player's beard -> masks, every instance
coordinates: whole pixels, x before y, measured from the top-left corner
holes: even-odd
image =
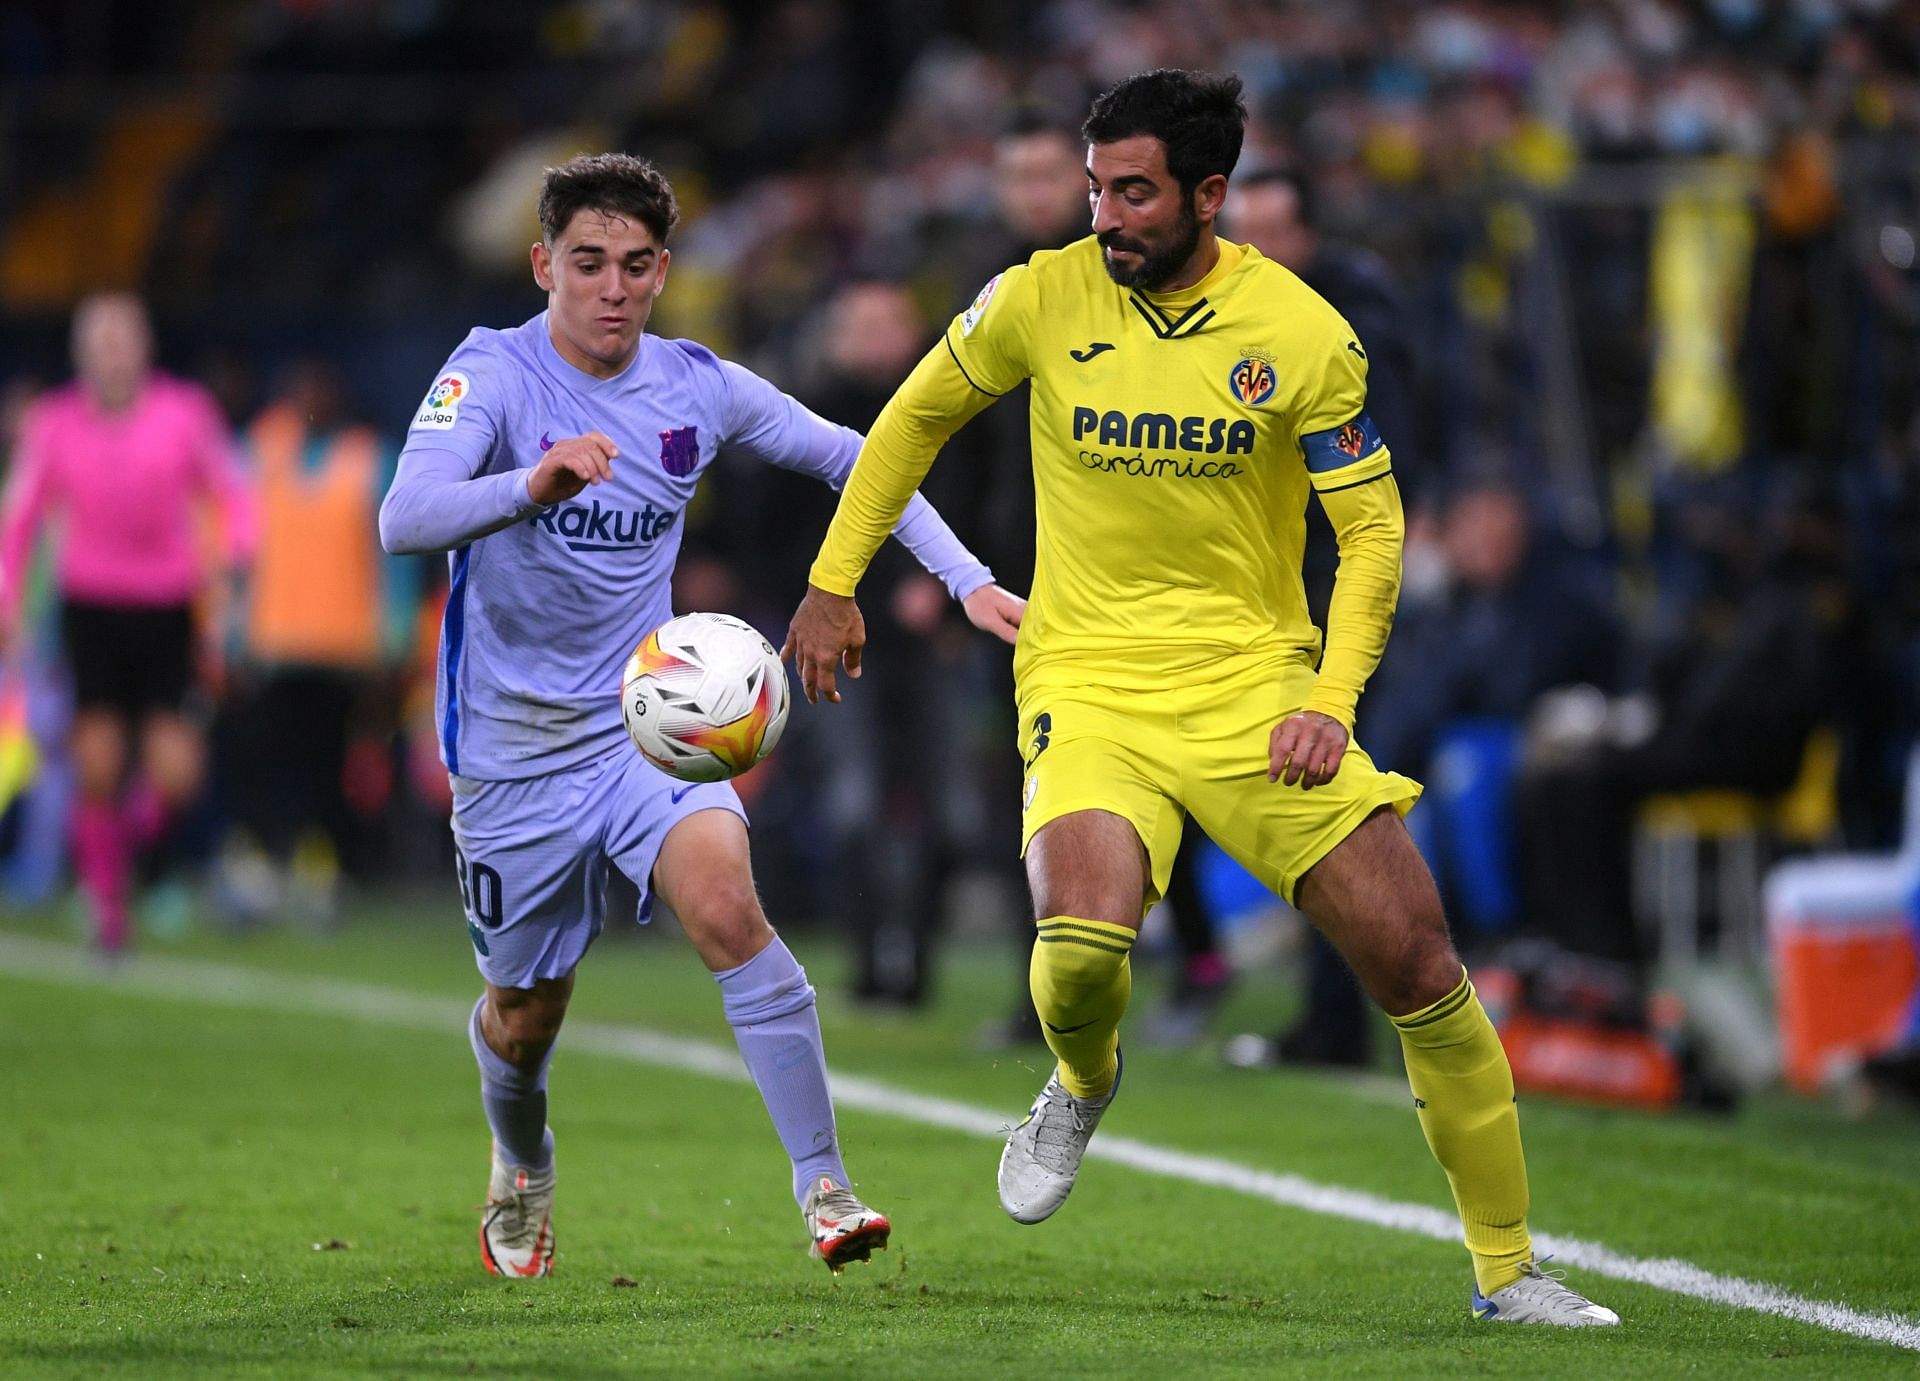
[[[1099,241],[1103,250],[1118,249],[1140,255],[1141,263],[1132,269],[1120,267],[1110,256],[1103,252],[1103,264],[1110,277],[1117,285],[1152,292],[1158,291],[1184,268],[1197,251],[1203,228],[1189,203],[1184,206],[1166,244],[1156,251],[1138,241],[1115,234],[1103,235]]]

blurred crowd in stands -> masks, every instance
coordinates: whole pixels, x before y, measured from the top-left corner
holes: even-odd
[[[579,150],[619,146],[654,158],[674,181],[686,214],[654,327],[742,359],[834,420],[864,427],[949,318],[1002,266],[1086,233],[1079,120],[1094,89],[1154,65],[1231,69],[1246,79],[1255,120],[1223,228],[1297,270],[1349,316],[1372,353],[1374,401],[1410,511],[1404,596],[1389,654],[1363,704],[1358,736],[1382,764],[1430,782],[1422,839],[1468,943],[1539,927],[1573,950],[1639,963],[1649,957],[1630,891],[1635,821],[1648,798],[1711,786],[1773,799],[1805,783],[1812,744],[1838,744],[1822,789],[1838,812],[1826,843],[1879,847],[1896,839],[1906,751],[1920,720],[1920,4],[1909,0],[1618,0],[1549,4],[1367,0],[911,0],[454,5],[444,0],[250,0],[150,7],[0,3],[0,286],[9,443],[29,397],[62,377],[70,312],[88,291],[130,289],[151,304],[163,360],[213,389],[256,474],[347,434],[381,471],[430,372],[472,323],[513,324],[541,308],[525,267],[539,169]],[[950,882],[987,877],[1017,914],[1017,776],[1008,667],[906,562],[892,562],[865,589],[875,655],[829,738],[806,715],[751,789],[762,866],[786,873],[803,914],[853,914],[868,995],[918,1001]],[[238,822],[281,869],[324,856],[377,876],[444,866],[430,734],[419,733],[440,570],[404,562],[381,577],[380,634],[356,642],[349,675],[306,676],[231,617],[239,668],[216,719],[209,853]],[[689,515],[679,605],[737,610],[778,639],[834,502],[811,482],[744,464],[719,473]],[[1009,588],[1025,589],[1033,557],[1024,404],[1009,399],[961,433],[928,493]],[[291,721],[328,724],[310,819],[275,817]],[[1182,947],[1198,991],[1225,981],[1202,926]],[[1309,563],[1321,602],[1335,561],[1323,530]]]

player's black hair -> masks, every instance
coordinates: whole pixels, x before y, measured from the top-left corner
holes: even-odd
[[[1242,178],[1234,185],[1242,191],[1261,186],[1285,186],[1293,191],[1295,198],[1296,216],[1300,223],[1310,229],[1318,228],[1316,200],[1313,183],[1304,171],[1292,166],[1270,167]]]
[[[646,225],[663,247],[679,219],[678,201],[667,179],[649,160],[625,153],[604,153],[591,155],[579,155],[558,166],[547,168],[537,210],[547,244],[552,246],[580,210],[593,210],[635,219]]]
[[[1150,71],[1125,78],[1096,97],[1081,131],[1090,144],[1106,144],[1141,135],[1153,136],[1164,144],[1169,170],[1188,195],[1206,177],[1231,175],[1241,151],[1248,114],[1239,77],[1168,68]]]

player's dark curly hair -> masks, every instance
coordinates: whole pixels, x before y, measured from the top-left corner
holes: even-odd
[[[1090,144],[1107,144],[1143,134],[1157,138],[1165,145],[1168,168],[1186,194],[1211,175],[1231,176],[1241,151],[1248,112],[1242,96],[1243,85],[1239,77],[1168,68],[1128,76],[1096,97],[1081,131]]]
[[[551,246],[580,210],[593,210],[636,219],[648,227],[656,241],[664,246],[679,219],[678,203],[669,181],[649,160],[625,153],[579,155],[558,166],[547,169],[537,210],[546,241]]]

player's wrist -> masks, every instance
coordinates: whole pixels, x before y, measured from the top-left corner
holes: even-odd
[[[520,517],[552,506],[543,502],[535,496],[533,486],[539,466],[525,467],[518,471],[519,480],[515,488],[518,498],[517,507],[520,511]]]
[[[1301,706],[1299,713],[1316,715],[1333,720],[1351,737],[1355,712],[1354,708],[1326,703],[1315,703],[1310,700]]]
[[[857,582],[848,580],[824,570],[817,564],[809,573],[807,594],[809,598],[816,597],[849,601],[853,600]]]
[[[983,564],[976,564],[947,583],[948,592],[956,602],[963,603],[973,595],[995,583],[992,571]]]
[[[805,603],[812,605],[817,610],[825,611],[831,619],[842,620],[849,616],[847,612],[857,607],[854,596],[840,594],[809,585]]]

